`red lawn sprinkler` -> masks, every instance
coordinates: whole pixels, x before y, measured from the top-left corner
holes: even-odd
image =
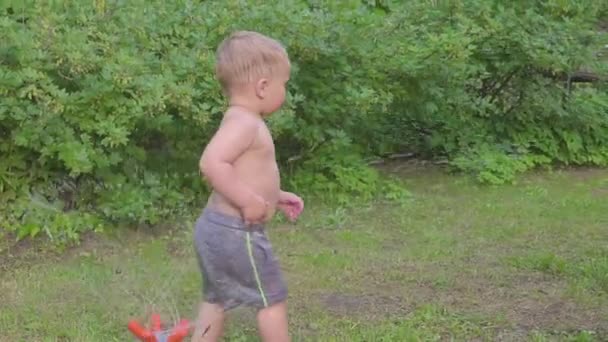
[[[189,327],[189,322],[186,320],[181,320],[172,330],[162,330],[160,315],[156,314],[151,314],[151,330],[149,330],[140,325],[137,321],[133,320],[129,322],[128,327],[131,332],[142,342],[180,342],[188,335]]]

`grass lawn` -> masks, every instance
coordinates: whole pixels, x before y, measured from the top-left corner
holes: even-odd
[[[608,170],[577,170],[528,175],[514,186],[484,187],[462,177],[408,167],[399,171],[413,197],[401,204],[369,203],[346,208],[324,207],[307,202],[307,210],[297,225],[274,223],[269,233],[284,268],[290,289],[290,323],[294,341],[442,341],[446,340],[531,341],[608,341]],[[59,255],[34,246],[4,248],[0,255],[0,341],[132,341],[126,326],[128,319],[147,317],[151,311],[159,311],[168,322],[178,317],[193,319],[200,296],[200,280],[191,245],[191,219],[168,230],[119,232],[106,237],[87,238],[82,245]],[[227,336],[229,341],[257,341],[254,316],[249,310],[239,309],[231,314]]]

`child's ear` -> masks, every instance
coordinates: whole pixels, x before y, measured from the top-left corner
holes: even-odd
[[[268,79],[263,78],[259,80],[258,81],[255,86],[256,96],[261,99],[264,99],[266,95],[268,84]]]

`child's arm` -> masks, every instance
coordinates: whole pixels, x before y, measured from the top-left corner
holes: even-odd
[[[214,189],[216,191],[235,204],[238,208],[242,209],[250,205],[260,197],[236,177],[232,164],[238,157],[250,147],[257,135],[259,126],[259,122],[253,118],[245,117],[239,117],[237,118],[227,118],[213,137],[205,149],[200,159],[199,166],[202,173]]]
[[[285,214],[292,221],[296,220],[303,210],[304,208],[304,203],[302,199],[298,196],[292,193],[284,191],[280,191],[278,206]]]

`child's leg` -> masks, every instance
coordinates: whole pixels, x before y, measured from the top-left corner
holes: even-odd
[[[212,342],[219,341],[223,333],[223,328],[225,316],[223,308],[221,305],[204,302],[200,305],[199,312],[199,316],[195,323],[195,327],[191,342]]]
[[[260,310],[257,315],[258,327],[260,336],[264,342],[289,342],[290,340],[288,330],[287,307],[286,301],[283,301]]]

